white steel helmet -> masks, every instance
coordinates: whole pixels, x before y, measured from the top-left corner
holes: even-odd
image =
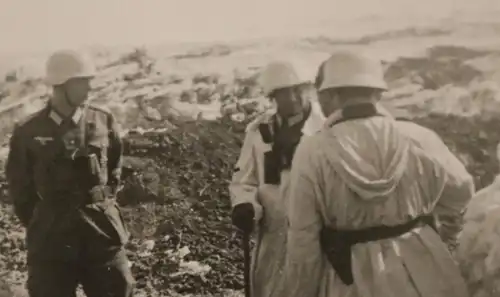
[[[61,50],[53,53],[48,59],[46,65],[46,83],[53,86],[63,84],[71,78],[75,78],[94,77],[96,73],[95,67],[89,57],[79,52],[71,50]]]
[[[299,85],[307,83],[312,83],[312,79],[309,78],[304,70],[297,63],[284,61],[276,61],[268,64],[263,70],[260,75],[259,80],[261,86],[266,96],[270,94],[274,91],[278,89]]]
[[[384,79],[384,73],[381,61],[372,58],[359,52],[343,50],[333,54],[325,61],[320,66],[316,84],[319,91],[332,88],[347,87],[365,87],[384,90],[387,90],[387,85]]]

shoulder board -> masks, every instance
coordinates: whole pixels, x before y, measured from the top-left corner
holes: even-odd
[[[410,117],[404,116],[397,116],[396,115],[395,120],[399,121],[403,121],[412,122],[412,119]]]
[[[113,129],[119,129],[114,125],[116,125],[116,121],[115,116],[111,110],[106,106],[101,105],[89,104],[88,106],[89,110],[92,110],[96,112],[100,112],[105,115],[108,127],[108,128]]]
[[[112,114],[111,110],[106,106],[102,105],[90,104],[88,106],[89,109],[102,112],[110,115]]]
[[[17,128],[23,126],[27,124],[40,115],[45,111],[45,108],[42,109],[26,116],[15,121],[14,124],[14,128]]]

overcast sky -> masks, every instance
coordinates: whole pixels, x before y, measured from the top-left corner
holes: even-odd
[[[74,47],[89,44],[99,43],[104,45],[160,42],[226,40],[243,39],[266,36],[299,34],[317,29],[325,24],[333,24],[345,20],[353,20],[371,15],[397,16],[404,20],[409,20],[413,17],[434,16],[444,17],[458,11],[493,11],[500,8],[500,0],[361,0],[177,0],[0,0],[0,52],[53,49],[60,47]],[[348,28],[338,27],[335,29],[341,31]]]

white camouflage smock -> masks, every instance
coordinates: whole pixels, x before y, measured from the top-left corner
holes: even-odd
[[[271,121],[273,113],[268,113],[259,117],[248,125],[240,156],[235,167],[239,169],[233,176],[229,189],[233,207],[239,204],[248,202],[253,204],[256,213],[255,217],[256,225],[255,238],[256,244],[252,254],[251,275],[252,297],[284,297],[284,276],[283,271],[285,258],[286,236],[287,229],[285,215],[284,197],[281,188],[286,187],[289,170],[282,172],[280,185],[270,185],[264,183],[264,153],[271,150],[271,144],[264,143],[258,128],[258,124]],[[313,134],[321,128],[325,120],[317,103],[313,103],[311,112],[302,129],[303,137]]]
[[[445,243],[430,226],[417,228],[399,237],[354,245],[352,249],[352,266],[355,284],[345,287],[319,248],[319,230],[323,225],[346,229],[359,229],[373,226],[402,224],[422,214],[440,215],[442,219],[441,236],[450,244],[456,241],[461,227],[461,216],[474,192],[473,180],[464,167],[453,155],[434,132],[410,122],[396,121],[389,116],[376,117],[346,121],[330,127],[330,123],[340,116],[336,113],[328,118],[322,131],[313,136],[303,140],[297,149],[290,175],[290,193],[287,212],[289,223],[286,266],[288,297],[468,297],[466,285]]]

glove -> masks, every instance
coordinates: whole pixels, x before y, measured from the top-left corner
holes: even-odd
[[[254,223],[255,213],[253,205],[250,203],[243,203],[235,206],[232,212],[232,223],[239,229],[247,234],[251,233],[254,227]]]

